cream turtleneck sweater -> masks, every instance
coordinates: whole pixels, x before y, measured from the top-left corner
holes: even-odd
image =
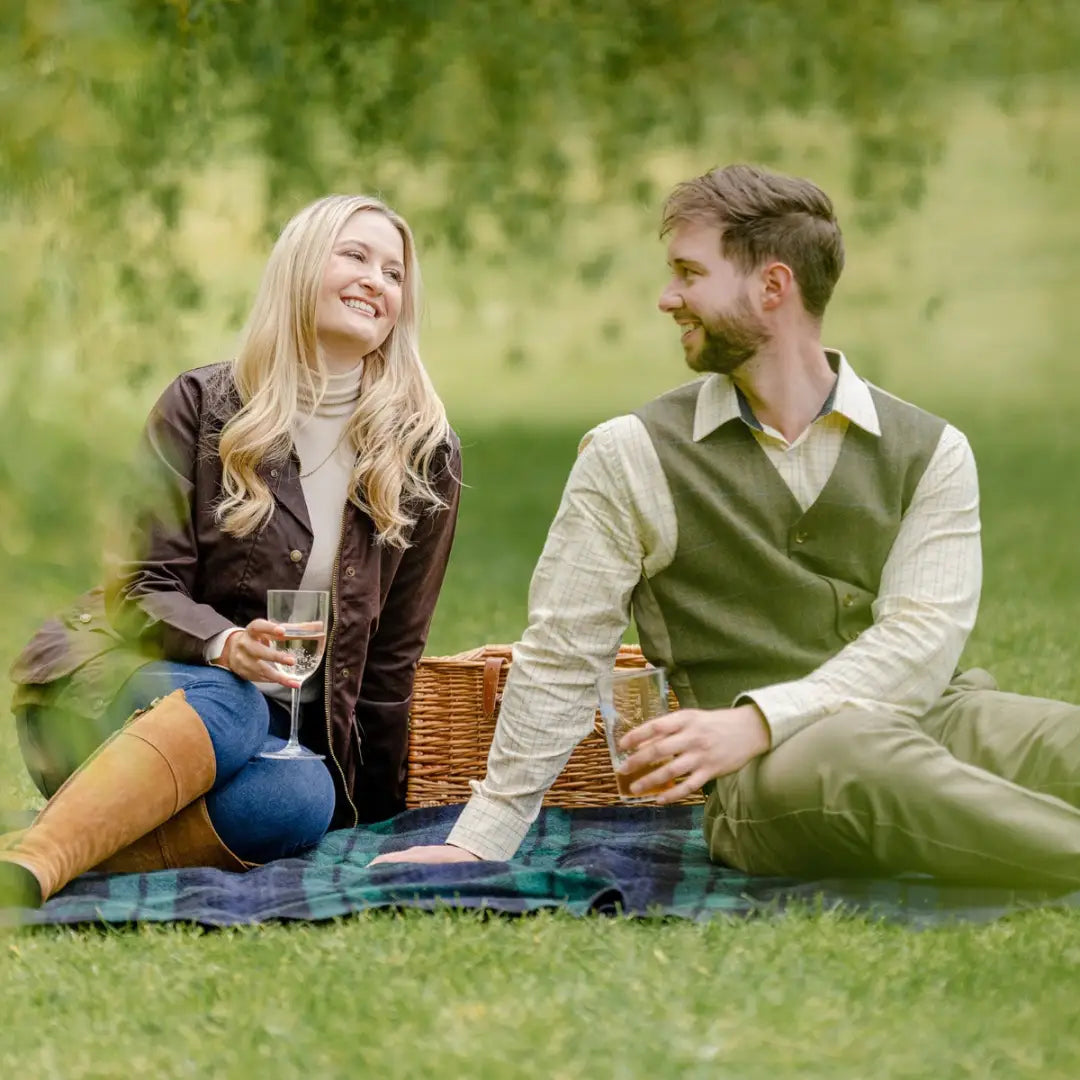
[[[355,455],[344,436],[346,425],[359,399],[362,363],[350,371],[329,376],[326,392],[313,413],[298,412],[292,428],[293,439],[300,461],[300,478],[313,532],[313,544],[299,589],[329,590]]]
[[[299,589],[329,591],[355,455],[344,436],[346,426],[359,397],[363,363],[348,372],[329,375],[326,391],[314,411],[300,409],[292,426],[292,436],[300,463],[300,480],[313,533],[312,546]],[[321,667],[305,680],[301,692],[302,701],[316,700],[321,694]],[[278,683],[256,683],[264,694],[287,703],[291,691]],[[218,635],[208,643],[205,653],[207,661],[218,659],[231,629]]]

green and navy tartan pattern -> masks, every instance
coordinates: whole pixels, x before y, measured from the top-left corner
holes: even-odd
[[[117,924],[180,921],[210,926],[229,926],[275,920],[322,921],[376,908],[467,909],[514,914],[557,908],[575,915],[606,914],[634,917],[675,917],[695,920],[779,912],[793,904],[818,909],[840,909],[920,926],[950,920],[985,920],[1052,899],[1039,894],[944,885],[928,878],[798,881],[786,878],[756,877],[709,863],[702,833],[702,807],[609,807],[586,810],[544,809],[513,861],[439,865],[391,864],[369,868],[368,863],[379,853],[443,841],[461,807],[415,809],[383,823],[330,833],[304,857],[280,860],[241,875],[199,868],[131,875],[86,874],[36,911],[17,912],[18,921],[27,924]],[[1052,902],[1080,906],[1080,892]]]

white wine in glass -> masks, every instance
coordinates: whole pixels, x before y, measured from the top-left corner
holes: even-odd
[[[274,663],[279,671],[302,683],[319,667],[325,650],[329,607],[329,595],[327,591],[303,590],[267,590],[267,618],[283,627],[286,636],[271,641],[272,647],[293,659],[294,663]],[[290,734],[286,745],[279,749],[259,752],[259,757],[278,759],[321,759],[324,755],[316,754],[301,745],[298,738],[299,721],[300,687],[291,687]]]

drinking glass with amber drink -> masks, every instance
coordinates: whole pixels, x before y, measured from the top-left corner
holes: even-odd
[[[667,762],[670,757],[633,773],[624,774],[617,771],[631,754],[620,749],[619,742],[632,728],[668,713],[668,690],[666,674],[663,668],[649,667],[642,669],[616,670],[602,676],[597,682],[600,712],[615,775],[619,798],[626,803],[642,803],[651,801],[659,794],[674,787],[678,781],[671,779],[654,788],[638,793],[631,793],[630,785]]]

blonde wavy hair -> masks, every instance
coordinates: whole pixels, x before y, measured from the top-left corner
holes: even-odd
[[[421,283],[413,236],[406,222],[380,200],[364,195],[329,195],[304,208],[286,224],[272,250],[232,366],[232,378],[242,405],[221,430],[217,450],[223,466],[223,496],[216,509],[217,521],[226,533],[241,538],[263,527],[274,511],[274,500],[258,469],[265,462],[284,463],[292,450],[291,426],[300,406],[318,402],[325,391],[328,373],[317,349],[316,308],[323,273],[334,242],[346,220],[359,211],[382,213],[396,228],[403,240],[405,272],[400,316],[384,343],[364,359],[360,396],[344,435],[357,454],[350,487],[350,500],[373,520],[379,542],[401,548],[408,547],[408,534],[423,510],[447,505],[433,485],[432,473],[436,452],[450,437],[446,413],[422,364],[417,346]]]

